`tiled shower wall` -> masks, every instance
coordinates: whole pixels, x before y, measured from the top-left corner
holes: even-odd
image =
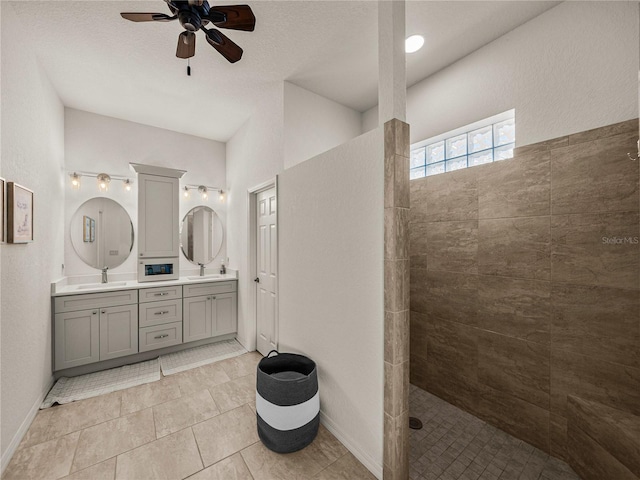
[[[638,119],[515,149],[514,159],[410,181],[410,228],[410,352],[411,382],[474,414],[492,424],[560,458],[566,458],[567,396],[572,395],[640,415],[639,204],[639,166],[626,155],[637,151]]]

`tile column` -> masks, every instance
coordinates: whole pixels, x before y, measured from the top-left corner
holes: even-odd
[[[385,321],[384,348],[384,480],[407,480],[409,476],[409,459],[408,402],[409,386],[409,125],[397,119],[392,119],[384,124],[385,159],[384,192],[384,299]]]

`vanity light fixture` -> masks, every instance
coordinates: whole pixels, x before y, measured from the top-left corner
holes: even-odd
[[[220,202],[224,201],[225,193],[223,189],[219,187],[214,186],[198,185],[185,185],[181,187],[185,200],[190,198],[191,194],[191,190],[195,190],[199,193],[202,200],[205,201],[209,200],[211,192],[218,192]]]
[[[119,180],[123,182],[124,191],[130,192],[134,181],[124,176],[110,175],[105,173],[80,172],[76,171],[68,173],[71,179],[71,188],[79,191],[81,182],[81,177],[89,177],[96,178],[99,192],[106,192],[108,191],[111,180]]]
[[[111,180],[111,177],[107,174],[103,173],[99,173],[97,177],[98,188],[100,192],[107,192],[109,187],[109,184]]]
[[[75,172],[71,174],[70,173],[71,181],[71,188],[74,190],[79,190],[80,188],[80,175],[79,175]]]

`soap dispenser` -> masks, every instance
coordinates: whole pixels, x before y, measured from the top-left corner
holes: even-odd
[[[221,261],[220,274],[224,275],[225,273],[226,275],[226,268],[225,263],[223,258]]]

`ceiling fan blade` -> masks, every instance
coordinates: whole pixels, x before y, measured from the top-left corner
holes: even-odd
[[[189,58],[194,56],[195,52],[196,35],[193,32],[185,31],[179,35],[176,53],[177,58]]]
[[[170,16],[162,13],[150,13],[128,12],[124,12],[120,15],[125,19],[135,22],[160,21],[165,22],[174,20],[178,17],[174,16]]]
[[[241,59],[243,52],[242,48],[241,48],[222,33],[214,29],[208,29],[202,28],[206,33],[206,41],[231,63],[235,63]]]
[[[256,19],[251,9],[248,5],[233,5],[229,6],[215,6],[211,8],[207,17],[216,27],[247,31],[254,31]],[[220,21],[221,14],[225,15],[225,21]]]

